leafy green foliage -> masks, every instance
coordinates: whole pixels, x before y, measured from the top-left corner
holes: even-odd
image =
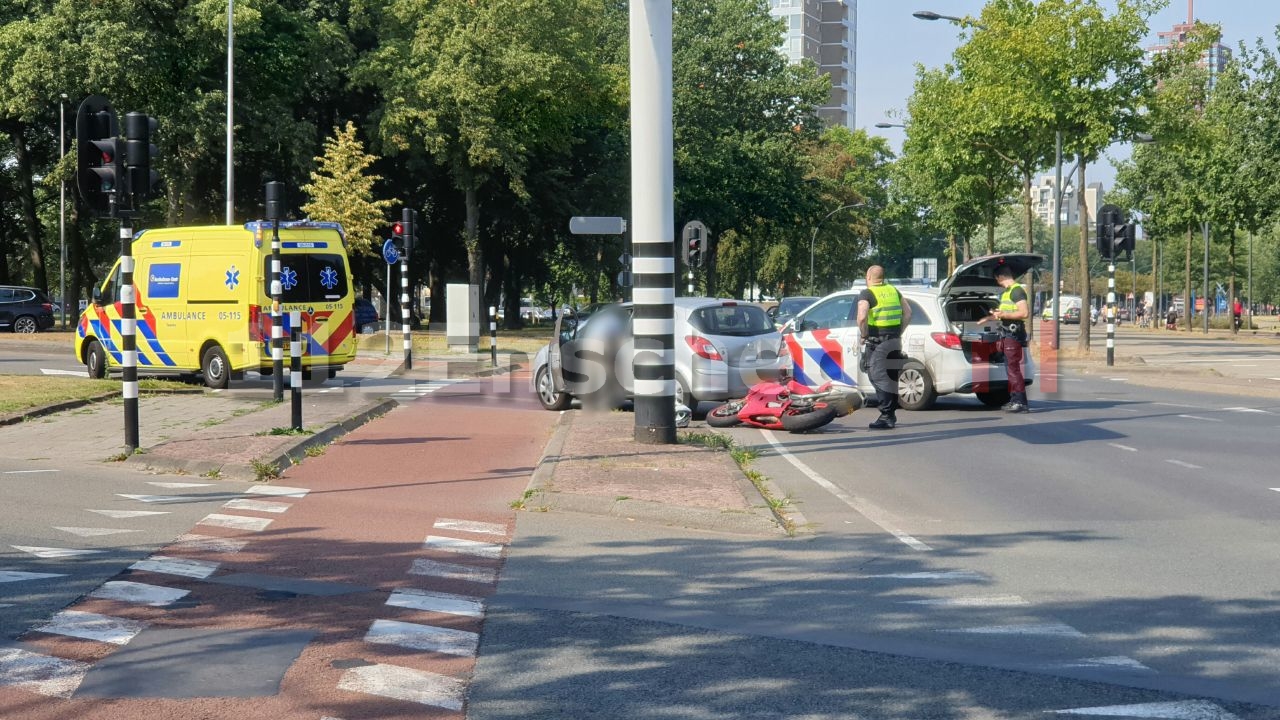
[[[334,135],[325,141],[324,154],[316,159],[318,167],[311,174],[311,183],[301,188],[312,199],[301,208],[311,219],[337,221],[344,227],[348,246],[353,252],[374,255],[380,247],[375,241],[375,231],[387,224],[386,214],[397,201],[390,199],[374,199],[374,186],[382,177],[365,172],[378,159],[364,152],[363,144],[357,139],[355,124],[349,121],[344,129],[334,128]]]

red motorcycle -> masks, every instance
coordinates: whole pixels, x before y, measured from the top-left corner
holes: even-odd
[[[864,398],[855,386],[835,386],[829,382],[815,389],[785,377],[781,382],[761,382],[750,388],[746,397],[717,406],[706,415],[706,422],[710,427],[725,428],[742,424],[765,429],[779,429],[791,432],[807,432],[822,427],[838,417],[848,415],[863,404]]]

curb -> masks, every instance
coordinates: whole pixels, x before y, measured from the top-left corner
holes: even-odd
[[[569,413],[562,411],[557,427],[531,477],[523,498],[528,503],[536,497],[543,502],[537,509],[555,510],[645,521],[663,525],[737,534],[777,536],[781,530],[775,513],[766,514],[754,507],[746,511],[724,511],[671,505],[650,501],[630,499],[621,500],[600,496],[560,493],[554,490],[552,483],[554,472],[573,424]],[[758,496],[758,492],[739,470],[739,489],[748,497],[747,491],[741,484],[751,485],[750,492]]]
[[[21,412],[0,416],[0,426],[4,426],[16,424],[32,419],[105,401],[121,396],[120,391],[113,391],[88,398],[68,401],[32,408]]]
[[[804,515],[789,502],[784,505],[778,506],[769,503],[767,498],[761,493],[760,489],[743,474],[740,482],[749,487],[750,491],[760,496],[777,523],[792,538],[814,535],[815,530]],[[787,495],[766,475],[760,474],[760,482],[764,487],[765,491],[775,498],[784,499]]]
[[[387,398],[365,406],[354,414],[344,419],[330,422],[327,426],[314,434],[297,439],[282,449],[274,457],[254,459],[264,465],[275,465],[282,473],[286,468],[299,463],[294,458],[303,458],[308,447],[325,445],[398,406],[400,402]],[[217,474],[218,479],[260,481],[258,474],[252,465],[224,464],[201,460],[160,459],[151,457],[145,452],[125,459],[125,464],[141,466],[143,470],[200,475]]]

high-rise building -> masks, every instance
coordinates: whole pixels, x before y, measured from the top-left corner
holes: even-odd
[[[1055,189],[1055,176],[1046,174],[1031,189],[1032,211],[1046,224],[1052,226],[1057,203]],[[1101,183],[1096,182],[1087,185],[1085,192],[1086,216],[1085,220],[1091,228],[1096,223],[1097,211],[1103,201],[1103,187]],[[1080,225],[1079,208],[1075,195],[1072,191],[1063,200],[1063,217],[1062,221],[1064,225]]]
[[[830,125],[842,125],[851,129],[855,126],[856,102],[856,46],[857,0],[770,0],[770,12],[772,16],[782,19],[786,24],[779,50],[794,64],[808,58],[817,64],[819,72],[830,75],[832,86],[829,102],[819,109],[819,115]]]
[[[1159,43],[1147,48],[1148,56],[1153,56],[1174,48],[1182,47],[1186,42],[1195,25],[1194,12],[1194,0],[1188,0],[1188,15],[1186,23],[1176,23],[1171,30],[1158,32]],[[1220,42],[1216,42],[1206,50],[1199,61],[1198,66],[1207,69],[1209,76],[1209,89],[1212,90],[1216,83],[1217,78],[1225,69],[1232,57],[1231,49]]]

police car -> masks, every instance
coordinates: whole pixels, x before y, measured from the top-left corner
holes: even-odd
[[[972,393],[988,407],[999,407],[1010,400],[1004,357],[997,351],[997,323],[978,323],[997,305],[1002,291],[995,279],[995,269],[1003,264],[1011,267],[1018,282],[1026,282],[1024,275],[1046,261],[1042,254],[1012,253],[981,257],[963,265],[938,287],[897,286],[903,298],[911,307],[911,321],[903,332],[902,347],[908,358],[899,372],[899,404],[906,410],[920,410],[932,406],[938,395]],[[830,381],[855,382],[869,394],[874,388],[859,367],[860,338],[856,320],[858,297],[865,285],[826,296],[802,312],[782,329],[796,380],[812,387]],[[1028,386],[1033,383],[1034,364],[1025,352],[1023,373]]]

